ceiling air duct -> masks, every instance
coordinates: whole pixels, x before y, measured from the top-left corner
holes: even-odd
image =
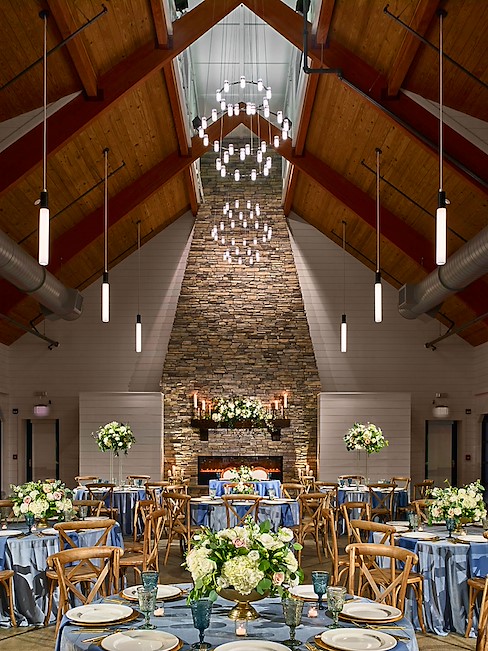
[[[43,267],[6,234],[0,232],[0,275],[21,291],[35,298],[43,307],[44,314],[49,318],[61,318],[67,320],[75,320],[81,315],[83,299],[81,293],[74,289],[65,287],[60,281]]]
[[[414,319],[423,314],[437,310],[443,301],[451,295],[460,291],[488,272],[488,226],[487,226],[449,258],[446,264],[438,267],[422,281],[416,285],[408,284],[401,287],[399,291],[399,311],[402,316],[409,319]]]

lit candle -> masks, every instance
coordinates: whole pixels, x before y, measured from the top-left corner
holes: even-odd
[[[247,621],[245,620],[237,620],[235,626],[235,632],[237,636],[247,636]]]
[[[201,402],[202,415],[204,415],[206,410],[206,402],[203,398]]]
[[[198,405],[198,393],[196,392],[194,392],[193,397],[193,405],[194,409],[197,409]]]
[[[283,397],[283,406],[285,410],[288,406],[288,396],[286,392],[284,392]]]
[[[309,475],[310,469],[310,467],[308,463],[307,463],[305,468],[306,470],[306,475]]]
[[[308,611],[308,617],[310,618],[314,618],[318,617],[318,612],[316,607],[311,605]]]
[[[275,400],[274,403],[274,407],[275,411],[278,411],[278,404],[279,404],[278,400]]]

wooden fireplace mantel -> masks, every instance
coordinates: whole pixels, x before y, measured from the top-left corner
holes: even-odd
[[[209,430],[222,429],[268,429],[271,433],[272,440],[276,441],[281,439],[281,430],[291,426],[291,420],[286,418],[275,419],[269,423],[253,423],[248,420],[237,421],[231,425],[218,423],[210,419],[199,419],[191,418],[191,427],[199,429],[200,436],[200,440],[208,440],[208,434]]]

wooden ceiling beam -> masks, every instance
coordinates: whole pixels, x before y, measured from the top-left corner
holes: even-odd
[[[418,50],[422,42],[414,35],[409,32],[405,32],[404,38],[396,56],[388,76],[387,87],[388,96],[395,96],[398,94]],[[439,0],[419,0],[411,20],[409,26],[424,37],[428,28],[439,6]]]
[[[170,17],[170,13],[167,0],[150,0],[151,10],[156,33],[157,43],[159,48],[167,49],[172,47],[173,27]]]
[[[341,70],[344,82],[348,84],[385,117],[401,129],[421,147],[434,156],[438,157],[438,118],[402,93],[394,98],[387,98],[388,81],[385,75],[376,70],[339,43],[329,39],[328,48],[311,47],[307,53],[317,65]],[[488,191],[485,180],[488,167],[488,156],[474,145],[448,126],[444,124],[444,148],[445,164],[475,187],[486,195]],[[260,0],[242,0],[247,7],[301,51],[302,49],[303,18],[280,0],[266,0],[266,4]]]
[[[316,46],[320,47],[326,44],[328,37],[333,14],[335,4],[335,0],[321,0],[320,6],[316,12],[312,26],[312,35]]]
[[[85,92],[86,96],[90,98],[96,98],[98,94],[97,74],[91,60],[81,33],[66,44],[70,56],[76,70]],[[71,10],[69,2],[65,0],[48,0],[49,11],[52,15],[62,37],[64,39],[68,37],[78,29],[79,25],[77,25]]]
[[[87,101],[80,95],[48,119],[48,156],[56,152],[124,97],[156,73],[210,29],[240,4],[240,0],[205,0],[174,23],[173,47],[166,49],[156,49],[152,41],[147,43],[119,63],[99,79],[99,85],[103,95],[96,101]],[[0,154],[0,167],[3,171],[0,180],[0,196],[39,165],[42,159],[42,123],[21,138]]]
[[[299,157],[294,154],[291,141],[288,139],[282,142],[277,150],[290,164],[295,165],[295,170],[301,171],[353,212],[373,229],[376,229],[376,201],[325,163],[306,151]],[[387,239],[427,273],[431,272],[436,268],[432,243],[421,235],[395,214],[386,208],[382,206],[382,224],[381,235]],[[483,279],[478,279],[456,295],[478,315],[486,313],[486,297],[488,289],[487,283]],[[269,122],[260,116],[261,130],[269,128]],[[272,137],[280,131],[272,125]]]
[[[190,165],[204,154],[211,147],[204,147],[202,138],[194,136],[188,156],[181,156],[177,149],[116,195],[110,198],[109,229],[154,194],[177,175],[185,171]],[[103,205],[101,205],[53,242],[49,270],[54,275],[80,252],[103,234]],[[7,315],[26,295],[6,281],[0,279],[1,311]],[[210,142],[220,138],[221,130],[224,137],[243,122],[243,118],[236,116],[230,117],[226,114],[216,122],[210,125],[207,130]]]

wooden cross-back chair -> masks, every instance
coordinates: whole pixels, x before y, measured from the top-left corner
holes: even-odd
[[[13,500],[8,499],[0,500],[0,518],[3,522],[7,520],[13,516],[13,508],[14,504]]]
[[[282,497],[290,499],[297,499],[299,495],[305,491],[305,487],[302,483],[292,482],[285,482],[281,484],[281,489]]]
[[[424,499],[420,499],[410,502],[410,508],[413,507],[414,511],[419,517],[421,523],[428,522],[429,518],[429,511],[432,500]]]
[[[157,503],[151,499],[137,500],[134,510],[133,529],[133,542],[137,543],[143,538],[144,532],[145,522],[147,518],[153,511],[157,509]]]
[[[397,485],[399,491],[400,490],[408,491],[411,482],[411,478],[407,476],[395,476],[391,478],[391,482],[393,485],[393,483]]]
[[[256,522],[258,521],[260,503],[262,498],[258,495],[240,494],[233,494],[229,495],[223,495],[222,498],[226,511],[226,515],[227,527],[238,526],[244,526],[247,518],[250,517]]]
[[[479,618],[478,625],[478,630],[476,644],[476,651],[488,651],[488,580],[485,580],[484,586],[482,591],[482,595]]]
[[[398,547],[383,544],[363,543],[354,543],[347,546],[346,551],[349,555],[349,569],[348,592],[351,594],[368,597],[379,603],[384,603],[398,608],[404,613],[404,608],[408,577],[414,564],[418,563],[418,557],[414,552]]]
[[[339,500],[338,496],[339,484],[335,482],[316,481],[314,487],[314,492],[321,492],[325,493],[328,497],[328,501],[327,506],[333,510],[335,517],[337,523],[339,508]]]
[[[469,637],[472,626],[474,610],[477,599],[480,593],[483,593],[482,601],[480,611],[478,630],[478,637],[480,634],[480,629],[483,605],[485,598],[484,594],[488,582],[486,577],[480,576],[474,576],[469,578],[468,577],[469,597],[469,603],[467,623],[465,633],[465,637]],[[483,643],[485,646],[481,647],[483,651],[488,650],[488,631],[485,631],[483,638]],[[485,604],[486,614],[485,613],[486,620],[484,626],[487,627],[488,623],[488,604]],[[488,540],[488,530],[483,533],[484,538]],[[478,650],[478,646],[475,648]]]
[[[137,577],[136,580],[140,581],[142,571],[151,570],[159,571],[159,545],[163,529],[165,514],[165,509],[155,509],[145,518],[142,548],[138,549],[128,549],[120,560],[120,573],[123,580],[128,570],[132,569]]]
[[[85,499],[81,499],[79,500],[73,500],[72,503],[74,510],[79,513],[80,507],[85,505],[87,508],[87,517],[99,517],[102,509],[104,505],[103,501],[99,500]]]
[[[98,547],[107,546],[108,537],[113,528],[117,523],[112,519],[97,521],[77,521],[56,523],[54,527],[58,534],[59,548],[62,551],[68,549],[80,549],[76,541],[77,534],[81,531],[93,530],[98,533],[94,534],[91,547]],[[46,575],[48,585],[48,605],[44,624],[47,625],[51,616],[53,593],[58,583],[58,577],[57,573],[51,564],[48,557]]]
[[[57,634],[63,614],[72,607],[71,598],[75,599],[83,604],[90,604],[94,599],[116,593],[119,588],[119,561],[123,551],[120,547],[101,546],[70,549],[58,552],[48,557],[48,561],[56,573],[60,593],[56,629]],[[80,584],[88,585],[87,592],[83,592]]]
[[[75,481],[77,481],[79,485],[83,485],[87,482],[89,483],[93,483],[98,481],[98,476],[92,475],[78,475],[80,476],[75,476]]]
[[[387,544],[394,545],[394,535],[396,531],[395,527],[374,521],[350,519],[350,523],[352,536],[352,543],[365,543],[372,542],[371,538],[374,533],[381,534],[381,538],[373,542],[378,544]]]
[[[371,508],[369,502],[357,501],[347,501],[340,505],[339,513],[343,518],[345,525],[346,533],[348,537],[348,541],[352,543],[352,534],[350,521],[351,519],[360,520],[371,520]]]
[[[427,498],[430,490],[434,485],[434,480],[430,479],[427,479],[423,481],[415,484],[414,483],[413,500],[423,499]]]
[[[14,570],[6,569],[8,570],[0,570],[0,585],[3,585],[5,592],[7,600],[8,600],[10,617],[12,626],[16,627],[17,623],[14,611],[13,594],[13,582]]]
[[[384,521],[389,520],[393,520],[395,494],[396,484],[374,483],[372,484],[368,484],[369,497],[371,509],[371,519],[378,518]]]
[[[168,561],[172,541],[179,538],[180,542],[180,548],[182,552],[190,549],[192,534],[200,530],[200,527],[191,523],[190,509],[191,497],[187,493],[165,492],[162,494],[163,504],[163,511],[168,519],[167,536],[167,545],[164,563],[166,565]]]
[[[365,478],[365,477],[359,474],[345,474],[343,475],[339,475],[338,478],[340,480],[345,480],[346,482],[350,479],[355,481],[359,484],[364,484]]]
[[[116,518],[118,512],[116,508],[114,508],[114,492],[115,484],[111,483],[86,483],[86,489],[88,492],[88,498],[92,500],[96,500],[104,502],[100,513],[107,515],[111,518]]]
[[[324,546],[323,535],[324,537],[324,511],[327,507],[328,502],[328,498],[325,493],[317,492],[302,493],[298,498],[299,508],[299,524],[291,527],[295,534],[298,542],[303,547],[306,539],[309,535],[315,542],[316,550],[319,561],[322,562],[322,552],[321,550]],[[298,552],[298,562],[301,563],[302,548]],[[322,543],[320,539],[322,536]]]

